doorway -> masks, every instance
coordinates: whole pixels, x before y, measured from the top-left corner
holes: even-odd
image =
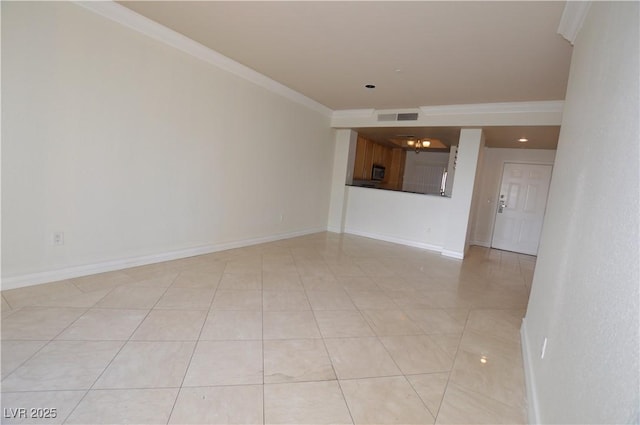
[[[537,254],[547,200],[552,170],[552,165],[505,163],[501,182],[491,247],[498,249],[532,255]]]

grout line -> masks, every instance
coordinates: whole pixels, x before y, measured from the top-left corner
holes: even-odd
[[[316,310],[314,310],[308,297],[307,289],[302,282],[302,278],[303,277],[299,276],[303,287],[304,292],[308,302],[317,328],[326,354],[329,361],[331,365],[334,376],[339,388],[344,402],[348,412],[351,419],[352,424],[356,424],[354,418],[348,403],[341,384],[332,359],[328,349],[326,343],[325,337],[323,335],[317,320],[316,314]],[[329,269],[327,264],[323,261],[323,262],[327,267],[329,272],[337,282],[337,279],[331,270]],[[358,310],[354,310],[359,313],[362,318],[362,315]],[[347,292],[347,297],[349,297]],[[363,318],[362,319],[366,321],[367,321]],[[294,263],[295,265],[295,258]]]
[[[1,291],[1,294],[2,298],[9,307],[10,310],[16,310],[11,304],[5,296],[4,291]]]
[[[93,306],[88,307],[58,307],[26,306],[24,307],[47,308],[63,308],[80,310],[86,308],[86,310],[54,336],[50,339],[46,340],[30,340],[32,339],[24,340],[14,340],[17,341],[46,341],[44,345],[37,350],[30,356],[23,361],[8,374],[1,380],[3,380],[7,378],[11,375],[17,370],[33,358],[42,350],[53,341],[57,341],[56,337],[57,338],[76,322],[90,310],[99,302],[111,292],[110,290],[101,298],[95,302]],[[21,308],[16,310],[17,311],[23,308]],[[100,341],[99,339],[94,341]]]
[[[2,381],[6,380],[10,376],[17,370],[24,365],[33,358],[48,345],[53,340],[2,340],[2,343],[9,341],[26,342],[43,342],[45,343],[30,356],[23,361],[17,366],[11,370],[12,371],[2,378]]]
[[[153,308],[148,310],[145,316],[131,333],[128,339],[124,341],[119,349],[102,371],[96,378],[92,384],[86,392],[73,409],[72,409],[63,422],[63,423],[67,421],[75,411],[80,404],[84,401],[89,392],[93,389],[95,385],[105,373],[111,365],[131,339],[133,335],[149,315]],[[168,289],[168,286],[163,293],[154,304],[154,308]],[[172,283],[175,282],[176,276]],[[109,294],[112,292],[111,290]],[[87,313],[85,312],[83,315]]]
[[[297,381],[294,383],[315,382],[326,382],[337,381],[345,404],[353,422],[354,420],[340,381],[345,381],[378,378],[385,378],[380,376],[339,379],[332,359],[326,344],[326,339],[375,338],[381,344],[398,369],[400,374],[384,376],[404,377],[423,404],[426,410],[437,420],[439,413],[450,383],[452,383],[451,377],[456,365],[459,361],[460,345],[465,334],[469,331],[471,312],[485,310],[490,311],[501,310],[505,311],[522,310],[522,308],[464,308],[467,312],[462,332],[450,334],[458,336],[458,342],[453,358],[453,362],[450,371],[432,372],[439,374],[447,373],[447,379],[436,415],[431,412],[417,392],[409,377],[416,375],[426,375],[422,373],[406,374],[401,370],[398,364],[382,341],[383,336],[379,336],[374,331],[372,336],[351,337],[347,336],[326,338],[321,332],[316,314],[320,311],[333,311],[331,310],[317,310],[313,309],[308,297],[309,290],[305,285],[300,273],[301,261],[306,261],[305,254],[293,255],[293,249],[286,244],[273,247],[281,249],[293,258],[293,266],[297,268],[295,272],[302,287],[302,291],[296,292],[303,292],[309,305],[310,311],[313,316],[315,325],[319,333],[319,338],[281,338],[273,341],[292,340],[302,339],[316,341],[320,338],[336,379],[310,380]],[[257,385],[253,384],[190,386],[184,386],[187,374],[201,339],[205,325],[211,314],[215,297],[221,289],[220,285],[224,273],[215,273],[218,277],[218,283],[213,290],[213,294],[196,340],[132,340],[133,336],[147,319],[152,311],[206,311],[202,310],[172,308],[168,309],[160,309],[156,308],[180,275],[180,273],[189,271],[190,267],[185,267],[176,274],[170,286],[166,287],[162,294],[126,340],[116,340],[123,342],[122,346],[88,389],[82,389],[46,390],[50,391],[86,391],[64,420],[68,420],[78,407],[86,398],[89,392],[96,389],[94,387],[120,354],[124,348],[130,342],[193,342],[193,349],[179,387],[129,388],[102,388],[98,390],[114,391],[128,389],[137,390],[148,389],[178,389],[167,421],[169,423],[182,388],[200,388]],[[359,244],[341,234],[339,238],[308,239],[307,249],[325,253],[318,257],[323,265],[337,281],[326,260],[335,261],[330,264],[340,265],[345,259],[354,261],[365,257],[353,257],[353,250],[358,249]],[[265,326],[264,321],[265,311],[264,307],[265,297],[264,283],[265,265],[265,255],[269,254],[269,249],[263,248],[257,254],[254,250],[248,253],[248,259],[259,253],[261,264],[260,274],[261,284],[261,296],[262,300],[261,311],[262,320],[261,325],[261,338],[263,374],[262,378],[262,407],[263,423],[266,423],[265,388],[265,340],[264,336]],[[123,310],[148,310],[146,309],[128,309],[103,307],[97,306],[100,300],[87,308],[61,307],[49,306],[48,308],[69,308],[79,310],[85,309],[80,315],[50,340],[37,340],[44,343],[40,348],[11,372],[7,377],[34,357],[53,341],[73,341],[94,342],[106,340],[76,340],[56,339],[91,310],[100,309]],[[427,334],[407,312],[407,310],[398,304],[396,308],[374,309],[369,311],[383,311],[396,310],[401,311],[408,316],[410,321],[418,326],[421,332],[417,334],[411,333],[398,336],[406,336],[425,335],[429,336],[441,334]],[[502,268],[515,266],[505,259],[502,253],[498,253],[499,266],[488,265],[499,273]],[[355,310],[347,311],[356,311],[372,331],[371,325],[362,312],[367,311],[356,307],[354,302]],[[406,260],[403,264],[410,265],[418,261],[413,259],[407,260],[400,255],[396,260]],[[234,257],[229,257],[229,261],[245,259],[243,252]],[[521,257],[517,257],[519,271],[521,278],[523,267]],[[455,308],[424,308],[424,310],[440,310],[444,311],[457,309]],[[109,295],[114,289],[128,284],[112,287],[101,299],[101,300]],[[341,290],[346,292],[348,299],[353,300],[350,293],[341,285]],[[213,341],[248,341],[237,339],[210,340]],[[28,391],[10,391],[6,393],[19,392],[41,392],[45,391]],[[382,288],[382,293],[390,299],[390,295],[386,293],[386,289]],[[4,301],[11,306],[2,293]],[[238,311],[236,308],[224,311]],[[273,254],[281,254],[279,250]],[[222,264],[228,264],[226,259]],[[373,250],[370,255],[374,257]],[[349,241],[346,247],[345,241]],[[284,291],[291,292],[289,289]],[[491,249],[486,251],[490,253]],[[371,279],[371,276],[365,276]],[[38,308],[47,308],[44,306]],[[510,264],[502,264],[504,262]],[[396,303],[392,298],[393,303]]]
[[[458,354],[460,351],[460,346],[463,337],[468,325],[470,316],[473,309],[469,309],[463,330],[460,336],[454,357],[454,361],[452,365],[451,369],[448,373],[447,383],[446,384],[440,400],[436,416],[435,414],[434,416],[436,424],[440,413],[440,410],[445,399],[446,394],[448,390],[449,385],[451,382],[451,375],[455,368],[458,361]]]
[[[167,417],[167,424],[169,424],[179,397],[183,387],[188,372],[192,361],[196,351],[199,345],[201,335],[206,324],[211,311],[212,306],[220,284],[222,279],[223,274],[220,274],[218,278],[217,284],[213,291],[207,312],[200,328],[197,339],[194,342],[193,349],[190,357],[185,369],[178,392],[176,393],[176,397],[169,413]],[[180,274],[178,274],[172,283],[171,287],[175,282]]]
[[[433,418],[435,423],[438,411],[435,415],[429,408],[426,403],[419,394],[410,379],[408,379],[407,375],[403,375],[405,379],[409,385],[413,390],[416,395],[421,402],[425,409],[430,413]],[[438,373],[443,373],[441,372],[435,372]],[[419,375],[423,375],[425,374],[421,374]],[[413,375],[408,375],[411,376]]]

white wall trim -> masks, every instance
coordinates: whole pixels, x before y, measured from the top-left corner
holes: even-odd
[[[376,233],[364,232],[351,228],[345,228],[344,233],[375,239],[398,244],[427,250],[432,251],[441,252],[442,247],[434,245],[419,242]]]
[[[6,277],[2,277],[1,289],[6,290],[52,282],[106,272],[185,258],[264,243],[327,231],[324,227],[304,230],[236,241],[206,245],[155,254],[119,259],[49,271]]]
[[[561,35],[573,45],[578,34],[585,20],[591,5],[591,1],[567,1],[561,18],[557,32]]]
[[[463,258],[464,260],[464,253],[463,253],[456,251],[442,249],[441,252],[442,255],[448,257],[462,260]]]
[[[521,345],[523,360],[523,365],[525,376],[525,381],[527,400],[527,406],[528,424],[536,424],[540,423],[539,407],[538,403],[536,387],[530,350],[527,333],[526,318],[523,318],[520,332],[521,338]]]
[[[427,116],[456,115],[462,114],[513,113],[559,112],[562,112],[564,105],[564,101],[560,100],[556,101],[542,101],[520,102],[494,103],[472,104],[445,105],[433,106],[422,106],[419,108],[422,113]]]
[[[491,243],[490,241],[478,240],[472,240],[468,243],[471,245],[476,246],[480,246],[484,247],[489,248],[491,247]]]
[[[166,44],[231,73],[266,89],[283,97],[321,113],[330,118],[333,111],[329,108],[304,95],[241,64],[187,37],[139,14],[113,1],[75,1],[74,3],[104,17]]]

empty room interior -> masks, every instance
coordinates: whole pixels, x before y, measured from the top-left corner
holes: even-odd
[[[640,423],[640,131],[640,2],[258,1],[163,1],[35,2],[1,1],[1,424],[509,424],[524,423],[627,424]]]

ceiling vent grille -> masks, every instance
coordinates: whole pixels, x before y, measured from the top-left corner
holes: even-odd
[[[416,121],[418,118],[418,113],[393,113],[389,114],[378,114],[378,121]]]
[[[378,117],[378,121],[396,121],[397,119],[397,114],[393,113],[394,114],[379,114]]]
[[[397,120],[400,121],[414,121],[418,119],[418,113],[399,113],[397,117]]]

